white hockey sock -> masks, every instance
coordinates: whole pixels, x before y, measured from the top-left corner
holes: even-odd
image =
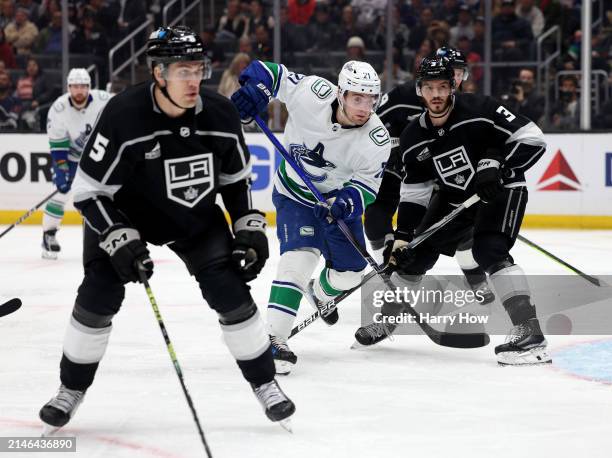
[[[288,338],[301,301],[302,295],[315,268],[319,261],[320,254],[317,250],[304,249],[290,251],[282,254],[279,263],[276,277],[271,286],[267,312],[267,317],[270,334],[284,339]]]
[[[326,267],[320,273],[318,281],[314,281],[314,292],[317,299],[322,302],[327,302],[340,294],[344,291],[350,289],[359,284],[361,280],[362,271],[337,271]]]
[[[56,229],[60,226],[64,213],[64,208],[68,198],[68,193],[64,194],[58,193],[51,199],[47,203],[44,209],[42,223],[44,233],[49,230]]]
[[[254,359],[261,355],[270,346],[270,341],[262,318],[258,310],[254,315],[244,322],[228,325],[220,325],[226,345],[235,359],[239,361],[245,361]]]
[[[100,362],[106,350],[112,327],[112,325],[102,328],[92,328],[84,325],[71,316],[70,322],[66,332],[64,341],[63,352],[70,361],[80,364],[88,364]]]

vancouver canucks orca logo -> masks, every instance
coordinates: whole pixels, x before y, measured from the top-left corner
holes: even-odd
[[[310,151],[305,144],[290,144],[290,152],[293,158],[300,166],[308,178],[314,182],[321,182],[326,180],[328,175],[325,173],[318,175],[308,171],[304,166],[307,165],[324,170],[329,170],[337,168],[334,164],[324,159],[323,155],[324,151],[324,145],[320,142]]]

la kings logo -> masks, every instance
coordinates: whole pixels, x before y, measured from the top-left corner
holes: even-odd
[[[213,158],[212,153],[205,153],[199,155],[175,159],[169,159],[164,162],[166,185],[168,198],[187,207],[192,208],[214,189],[214,179]]]
[[[470,161],[465,148],[461,146],[433,158],[433,161],[441,180],[448,186],[462,190],[466,190],[472,179],[475,174],[474,168]]]

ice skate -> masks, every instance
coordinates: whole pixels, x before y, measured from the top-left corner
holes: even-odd
[[[53,229],[43,232],[42,251],[42,258],[47,259],[56,260],[61,249],[61,248],[56,238],[57,229]]]
[[[40,409],[39,416],[43,423],[43,438],[54,433],[69,422],[74,415],[84,396],[85,391],[73,390],[67,388],[63,385],[61,385],[56,395],[46,404]]]
[[[495,350],[499,365],[530,365],[550,363],[553,361],[547,351],[547,342],[543,335],[537,318],[533,318],[513,327],[506,339],[505,343],[496,347]]]
[[[330,326],[336,324],[339,318],[339,315],[336,307],[329,311],[322,311],[325,304],[319,300],[317,298],[314,292],[314,281],[315,280],[311,279],[307,287],[307,293],[311,299],[311,303],[315,305],[316,309],[320,312],[320,315],[323,321]]]
[[[289,348],[286,340],[279,337],[270,335],[272,350],[277,375],[288,375],[297,361],[297,357]]]
[[[266,415],[272,422],[279,422],[282,427],[292,433],[290,418],[289,417],[295,413],[295,405],[284,393],[279,386],[276,380],[257,386],[252,385],[253,392],[263,407]]]

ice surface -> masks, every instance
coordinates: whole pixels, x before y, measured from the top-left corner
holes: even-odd
[[[566,367],[498,367],[492,350],[504,337],[493,336],[490,346],[475,350],[456,350],[436,346],[423,336],[400,336],[367,350],[348,350],[359,322],[358,295],[341,304],[339,324],[331,328],[317,321],[290,342],[300,361],[292,374],[279,381],[297,405],[292,435],[268,421],[222,342],[215,313],[202,301],[199,290],[179,260],[166,248],[152,248],[156,268],[151,283],[211,448],[215,457],[335,457],[486,457],[609,457],[612,446],[612,393],[608,385],[567,375]],[[143,288],[139,285],[128,285],[122,311],[116,316],[109,347],[92,387],[64,435],[77,435],[77,453],[53,453],[51,457],[204,457],[204,451]],[[20,226],[0,240],[0,296],[22,298],[24,306],[13,314],[0,319],[0,436],[33,436],[41,432],[37,412],[57,388],[62,341],[81,276],[81,228],[65,227],[57,234],[63,249],[57,262],[40,259],[40,227]],[[590,274],[611,274],[612,231],[538,231],[534,230],[521,233]],[[565,269],[519,241],[512,254],[528,274],[567,273]],[[261,276],[251,285],[254,296],[263,313],[278,257],[277,245],[270,231],[272,256]],[[549,337],[552,355],[581,341],[602,340],[603,336]],[[433,272],[451,274],[460,273],[454,260],[442,257]],[[313,310],[304,302],[300,318]],[[591,373],[607,353],[592,361]],[[17,457],[48,455],[21,453]]]

